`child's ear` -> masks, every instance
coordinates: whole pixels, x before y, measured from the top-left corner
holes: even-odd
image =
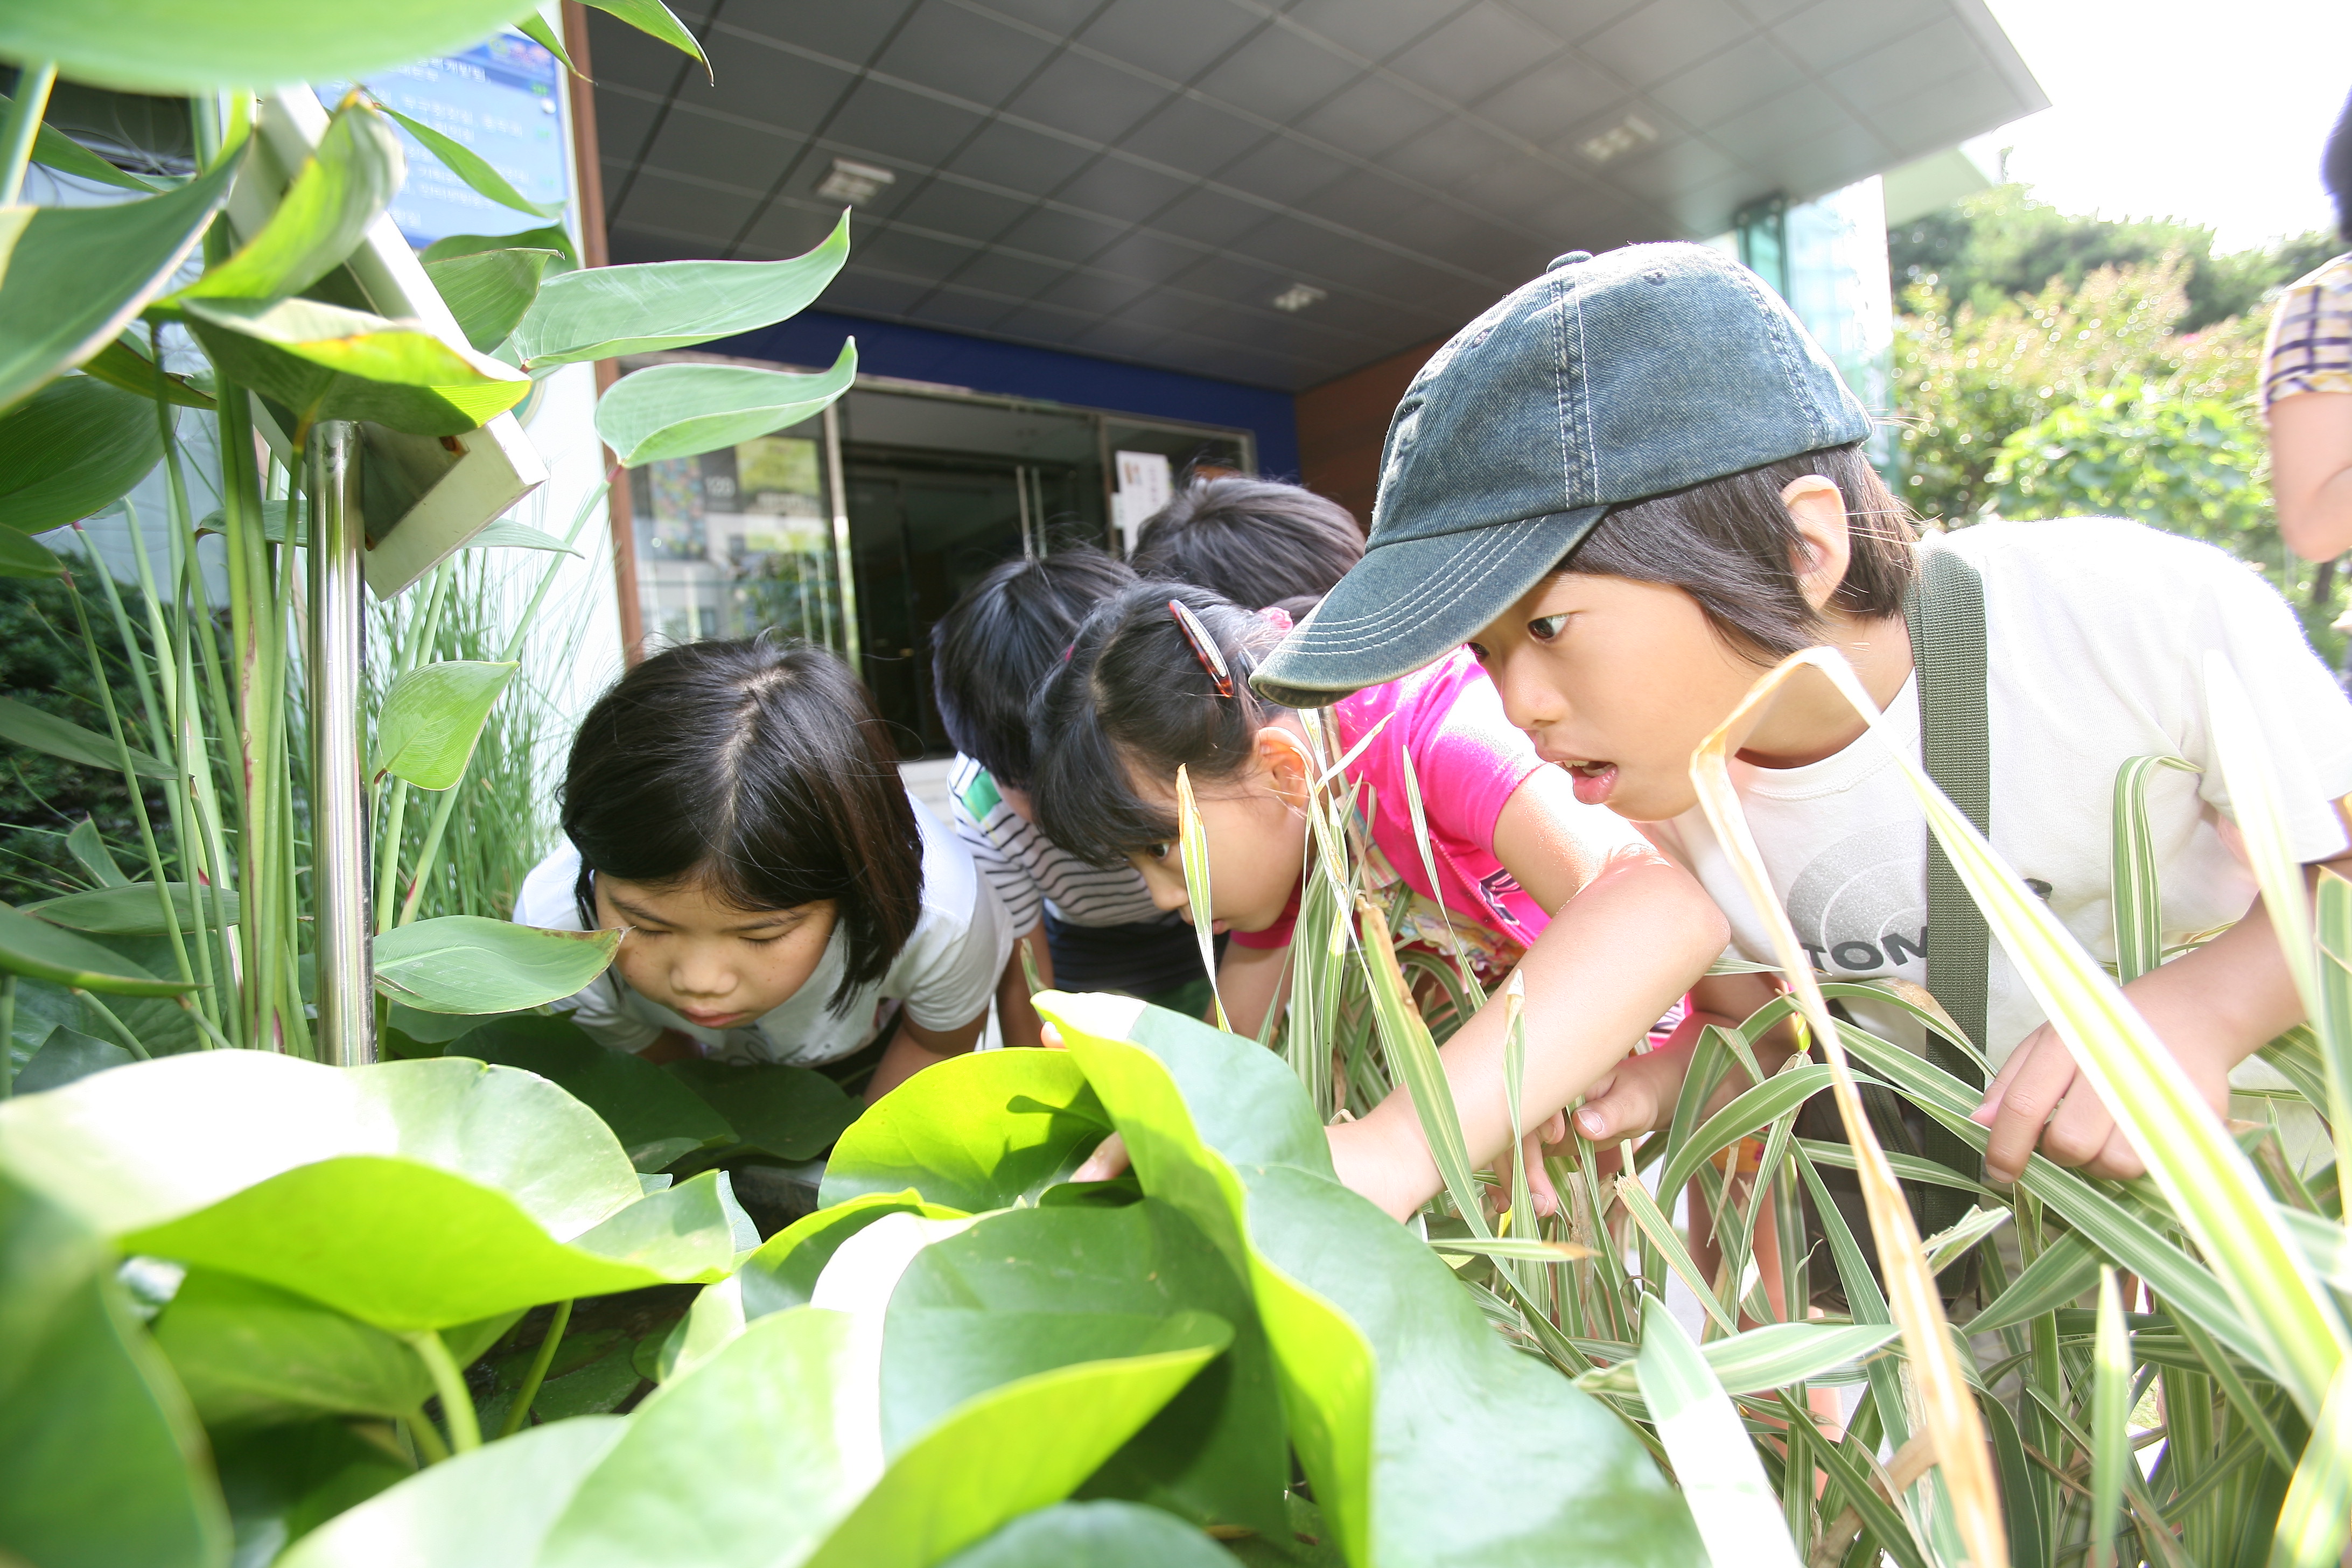
[[[1801,593],[1816,611],[1826,605],[1843,583],[1851,557],[1846,505],[1841,491],[1832,481],[1820,475],[1808,475],[1790,481],[1780,493],[1800,537],[1790,562]]]
[[[1300,737],[1284,726],[1271,725],[1260,729],[1255,741],[1259,764],[1266,770],[1274,793],[1291,809],[1303,811],[1308,804],[1313,773],[1313,762]]]

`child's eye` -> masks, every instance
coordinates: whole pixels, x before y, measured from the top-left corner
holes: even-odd
[[[1171,845],[1163,842],[1148,846],[1144,851],[1147,857],[1156,861],[1164,861],[1171,852]]]
[[[1486,663],[1489,657],[1487,649],[1482,644],[1471,642],[1465,645],[1472,654],[1475,660],[1483,665]]]
[[[1560,633],[1570,617],[1568,613],[1535,619],[1528,623],[1528,629],[1532,639],[1540,643],[1547,643],[1555,639]]]

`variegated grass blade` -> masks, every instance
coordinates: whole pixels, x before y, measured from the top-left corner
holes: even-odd
[[[1218,1027],[1231,1028],[1219,990],[1213,927],[1209,856],[1205,828],[1200,815],[1187,768],[1180,763],[1176,783],[1179,813],[1180,851],[1192,921],[1205,972],[1211,987]]]
[[[1358,951],[1367,969],[1381,1038],[1395,1071],[1408,1089],[1435,1165],[1447,1192],[1475,1237],[1491,1236],[1452,1089],[1435,1045],[1404,986],[1385,916],[1375,902],[1360,895],[1357,906],[1360,930]]]
[[[1738,1413],[1706,1357],[1657,1297],[1645,1295],[1636,1373],[1643,1398],[1669,1457],[1710,1559],[1719,1568],[1735,1564],[1797,1568],[1798,1560],[1780,1505]]]
[[[2116,1562],[2116,1531],[2123,1499],[2124,1467],[2131,1462],[2127,1426],[2130,1401],[2130,1356],[2117,1279],[2111,1266],[2099,1265],[2099,1303],[2094,1351],[2094,1399],[2090,1539],[2085,1568],[2113,1568]]]

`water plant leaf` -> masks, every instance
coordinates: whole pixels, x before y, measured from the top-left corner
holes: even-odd
[[[99,887],[118,887],[129,885],[130,879],[120,868],[92,818],[87,816],[68,833],[66,841],[69,856]]]
[[[551,270],[559,273],[577,268],[581,264],[577,251],[565,226],[557,225],[500,236],[459,235],[446,237],[421,251],[420,259],[428,264],[483,251],[509,248],[541,248],[556,252],[561,263],[551,265]]]
[[[319,1411],[404,1417],[421,1406],[435,1390],[427,1370],[408,1343],[398,1337],[275,1286],[205,1268],[192,1269],[153,1325],[154,1337],[208,1428],[289,1420]]]
[[[840,269],[849,253],[847,211],[826,239],[801,257],[772,262],[679,261],[586,268],[548,279],[512,337],[512,351],[523,365],[536,373],[559,364],[686,347],[771,324],[797,313],[814,300]]]
[[[509,336],[536,296],[549,264],[562,258],[551,249],[503,248],[480,251],[424,264],[428,276],[473,348],[488,353]]]
[[[226,1512],[205,1457],[204,1436],[184,1394],[133,1316],[111,1276],[111,1255],[66,1212],[30,1190],[0,1175],[0,1461],[9,1480],[0,1490],[0,1554],[46,1568],[114,1568],[132,1563],[212,1564],[224,1561],[230,1542]]]
[[[583,0],[585,4],[613,16],[653,37],[677,49],[705,65],[708,76],[710,67],[701,47],[661,0]]]
[[[803,1216],[741,1261],[735,1277],[740,1285],[740,1313],[747,1321],[809,1303],[818,1279],[838,1248],[867,1226],[892,1214],[909,1213],[931,1221],[968,1217],[964,1211],[926,1202],[909,1188],[898,1194],[865,1193]]]
[[[157,397],[181,406],[206,409],[215,407],[215,399],[193,385],[185,376],[163,371],[126,336],[118,337],[80,365],[87,374],[151,401]]]
[[[512,25],[533,40],[548,49],[568,72],[576,77],[582,75],[570,58],[562,40],[554,28],[550,26],[543,16],[534,12],[518,18]]]
[[[51,552],[37,542],[15,531],[0,528],[0,577],[17,579],[55,579],[64,575],[65,564]]]
[[[772,1064],[738,1065],[698,1058],[667,1064],[659,1069],[704,1102],[731,1129],[737,1142],[728,1154],[761,1154],[793,1163],[815,1157],[857,1118],[859,1108],[831,1079],[807,1068]]]
[[[299,495],[281,499],[260,500],[259,508],[263,536],[267,542],[308,547],[308,510],[306,499]],[[195,526],[198,536],[226,533],[226,509],[216,509],[205,515]]]
[[[465,774],[489,712],[520,667],[518,662],[448,660],[423,664],[395,679],[377,714],[375,773],[389,773],[420,788],[437,791],[453,787]]]
[[[0,698],[0,740],[85,765],[110,770],[120,770],[119,755],[112,741],[93,731],[14,700]],[[132,747],[130,754],[133,769],[141,777],[169,780],[177,775],[173,766]]]
[[[11,1090],[16,1095],[27,1095],[58,1088],[114,1067],[128,1065],[136,1058],[123,1047],[59,1025],[52,1029],[38,1049],[17,1071]]]
[[[597,430],[625,467],[635,468],[653,461],[694,456],[740,443],[798,423],[822,411],[854,384],[857,368],[855,339],[846,341],[834,366],[823,373],[793,374],[731,365],[687,363],[654,365],[625,376],[599,400],[596,414]]]
[[[25,906],[25,911],[54,925],[97,935],[161,935],[167,930],[153,883],[139,882],[83,891]],[[163,885],[181,929],[189,930],[238,922],[240,907],[235,891],[206,888],[192,891],[186,883],[173,882]]]
[[[2123,1467],[2132,1462],[2127,1429],[2131,1384],[2131,1353],[2117,1281],[2111,1266],[2099,1265],[2099,1302],[2093,1353],[2092,1486],[2088,1568],[2115,1568],[2116,1531],[2123,1502]]]
[[[76,374],[55,380],[0,417],[0,528],[34,535],[88,518],[122,498],[163,459],[162,437],[153,402],[92,376]]]
[[[470,148],[428,125],[403,114],[380,102],[373,106],[417,140],[468,188],[490,202],[541,218],[554,218],[562,211],[562,203],[539,204],[523,197],[493,166]]]
[[[844,1132],[827,1164],[819,1201],[824,1209],[864,1194],[893,1194],[915,1187],[929,1202],[971,1215],[1035,1200],[1046,1188],[1065,1181],[1110,1130],[1109,1121],[1076,1062],[1066,1053],[1026,1050],[966,1054],[935,1065],[900,1085]]]
[[[613,1050],[597,1043],[568,1019],[526,1016],[499,1019],[458,1036],[443,1053],[520,1068],[551,1081],[600,1114],[640,1170],[647,1169],[644,1152],[679,1142],[689,1151],[734,1143],[737,1135],[726,1119],[672,1076],[632,1053]]]
[[[462,549],[518,548],[561,553],[579,558],[581,552],[544,531],[508,519],[493,521],[469,538]]]
[[[132,961],[83,937],[48,924],[5,904],[0,904],[0,970],[79,990],[137,996],[173,996],[196,989],[194,983],[160,978]]]
[[[298,1542],[275,1565],[278,1568],[508,1568],[535,1562],[548,1531],[588,1476],[632,1428],[629,1419],[590,1415],[532,1427],[425,1469],[328,1521]]]
[[[23,222],[0,283],[0,409],[9,408],[57,375],[92,356],[116,339],[155,293],[172,279],[226,199],[243,159],[234,154],[184,185],[152,197],[105,206],[35,208]],[[4,40],[33,12],[71,13],[78,17],[107,6],[12,7],[0,16],[0,40]],[[18,60],[58,58],[0,44],[0,54]],[[216,28],[217,16],[192,25]]]
[[[188,325],[223,373],[290,411],[300,428],[320,418],[371,420],[410,434],[442,437],[473,430],[520,402],[530,391],[529,380],[500,363],[446,342],[423,327],[299,297],[273,302],[226,299],[190,299],[183,306]]]
[[[31,161],[61,173],[127,190],[151,195],[163,188],[150,181],[127,173],[85,147],[46,121],[37,129]],[[0,95],[0,112],[5,112],[14,103],[10,98]]]
[[[414,1474],[414,1465],[380,1444],[361,1436],[342,1420],[331,1418],[209,1434],[237,1543],[230,1562],[276,1561],[278,1552],[322,1523]]]
[[[311,157],[306,158],[267,221],[233,253],[160,305],[168,308],[195,298],[278,300],[308,288],[350,257],[400,188],[405,173],[405,156],[395,132],[365,101],[353,94],[333,114]]]
[[[1277,1055],[1199,1023],[1129,999],[1044,992],[1036,999],[1120,1131],[1145,1193],[1182,1208],[1248,1284],[1275,1356],[1292,1436],[1331,1535],[1349,1563],[1487,1563],[1552,1552],[1569,1539],[1585,1563],[1690,1563],[1700,1550],[1687,1510],[1617,1417],[1549,1369],[1507,1348],[1433,1252],[1333,1177],[1325,1136],[1296,1077]]]
[[[580,932],[545,930],[474,916],[446,916],[397,927],[374,938],[374,977],[377,989],[403,1005],[429,1013],[485,1014],[518,1011],[574,995],[604,972],[618,947],[619,931]]]
[[[2285,1568],[2322,1568],[2339,1561],[2352,1526],[2352,1360],[2337,1370],[2307,1447],[2295,1469],[2279,1513],[2270,1561]]]
[[[62,75],[77,81],[137,91],[180,95],[226,87],[268,87],[278,83],[355,79],[382,68],[464,50],[511,20],[519,8],[512,0],[425,0],[354,16],[325,15],[289,0],[236,0],[232,5],[194,12],[172,0],[92,0],[68,6],[9,7],[0,17],[0,54],[19,60],[55,60]]]
[[[1235,1558],[1198,1530],[1156,1509],[1116,1500],[1061,1503],[1016,1519],[988,1538],[949,1560],[943,1568],[1128,1568],[1149,1563],[1153,1568],[1234,1568]]]
[[[1643,1298],[1642,1348],[1635,1363],[1639,1384],[1660,1440],[1671,1459],[1710,1560],[1719,1563],[1797,1564],[1798,1560],[1778,1502],[1734,1405],[1698,1349],[1657,1296]]]
[[[1696,1347],[1727,1394],[1734,1396],[1764,1393],[1800,1382],[1851,1383],[1859,1374],[1844,1371],[1893,1341],[1899,1331],[1893,1323],[1822,1324],[1794,1321],[1764,1325]],[[1595,1393],[1628,1394],[1640,1391],[1635,1361],[1628,1360],[1580,1375],[1578,1384]]]

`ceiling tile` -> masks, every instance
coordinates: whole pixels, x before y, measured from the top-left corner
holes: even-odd
[[[1085,261],[1127,230],[1122,226],[1066,212],[1041,207],[1030,213],[1004,234],[998,242],[1002,246],[1068,265]]]
[[[1923,84],[1943,80],[1964,72],[1990,74],[1983,52],[1967,27],[1955,18],[1948,18],[1823,74],[1824,82],[1860,109],[1870,110],[1904,101]]]
[[[1774,24],[1772,30],[1809,68],[1823,71],[1881,47],[1950,13],[1939,0],[1816,0],[1815,4]]]
[[[1292,205],[1349,172],[1352,166],[1287,137],[1275,137],[1234,163],[1220,174],[1218,183],[1279,204]]]
[[[1795,199],[1807,199],[1853,182],[1889,163],[1887,151],[1878,136],[1850,121],[1820,138],[1780,152],[1771,164],[1782,188]]]
[[[897,316],[904,314],[929,289],[928,283],[881,275],[852,264],[838,274],[817,301],[819,309]]]
[[[1187,82],[1265,25],[1262,18],[1239,7],[1218,5],[1170,5],[1167,0],[1112,0],[1112,4],[1078,37],[1080,42],[1165,78]]]
[[[1771,185],[1755,174],[1742,170],[1682,191],[1664,203],[1686,235],[1696,238],[1709,238],[1730,230],[1733,215],[1747,204],[1771,194]]]
[[[1639,7],[1645,0],[1503,0],[1508,7],[1567,44],[1578,45]]]
[[[861,0],[856,5],[843,5],[835,0],[729,0],[722,14],[722,26],[710,51],[718,58],[730,33],[738,29],[861,64],[868,62],[903,17],[918,8],[919,0]],[[604,61],[601,49],[594,59],[601,77]],[[937,8],[935,0],[920,8]]]
[[[1004,301],[943,289],[928,296],[911,313],[912,318],[926,324],[977,331],[987,331],[1011,309]]]
[[[1155,216],[1195,186],[1193,182],[1171,177],[1108,155],[1083,168],[1055,193],[1055,201],[1126,222],[1141,222]]]
[[[1469,106],[1562,47],[1550,34],[1491,0],[1480,0],[1391,59],[1388,68],[1459,105]]]
[[[2004,81],[1982,72],[1923,86],[1899,105],[1887,105],[1870,117],[1895,154],[1887,165],[1949,147],[1974,135],[1990,131],[2018,117],[2024,109]]]
[[[1067,268],[1000,251],[990,251],[972,257],[954,277],[957,285],[1025,300],[1066,274]]]
[[[680,79],[681,66],[691,67],[692,62],[677,51],[604,14],[592,11],[588,13],[591,54],[597,84],[634,88],[666,97]]]
[[[825,140],[856,149],[887,163],[896,162],[919,166],[937,166],[983,122],[981,115],[869,78],[857,84],[824,132]],[[814,181],[825,179],[830,168],[829,159],[811,173]],[[902,168],[898,176],[902,183],[909,176]]]
[[[615,264],[636,264],[697,258],[707,254],[707,247],[693,239],[638,227],[627,222],[616,222],[610,226],[609,242],[611,259]]]
[[[662,107],[661,100],[647,100],[609,89],[600,89],[595,101],[600,157],[609,163],[616,160],[631,166],[642,156]]]
[[[1382,60],[1465,8],[1465,0],[1297,0],[1285,13],[1287,20],[1372,60]]]
[[[1020,126],[994,121],[982,128],[950,164],[950,168],[982,181],[1027,194],[1041,195],[1054,189],[1091,158],[1087,150]]]
[[[1751,168],[1770,158],[1778,151],[1851,123],[1847,113],[1829,96],[1811,87],[1781,96],[1723,120],[1707,132],[1707,140]]]
[[[1348,275],[1353,258],[1367,249],[1361,241],[1306,222],[1286,214],[1277,216],[1244,237],[1233,247],[1237,256],[1255,259],[1308,281],[1325,275]],[[1408,245],[1413,243],[1407,236],[1394,235],[1383,237]]]
[[[1459,121],[1451,121],[1434,126],[1391,148],[1380,158],[1382,165],[1442,190],[1475,171],[1488,170],[1506,158],[1519,160],[1524,156],[1505,147],[1486,133]]]
[[[1282,356],[1256,352],[1242,347],[1175,334],[1155,351],[1155,358],[1182,371],[1216,379],[1288,389],[1299,384],[1294,363]]]
[[[1648,89],[1646,96],[1697,127],[1710,126],[1779,94],[1809,85],[1805,72],[1771,39],[1760,36],[1745,39]]]
[[[1573,57],[1562,57],[1502,89],[1476,105],[1475,113],[1538,143],[1548,143],[1570,127],[1623,103],[1624,90],[1596,68]]]
[[[1294,281],[1288,274],[1233,255],[1205,257],[1174,280],[1174,285],[1188,293],[1229,301],[1265,305]]]
[[[737,248],[741,258],[763,259],[802,255],[824,240],[837,223],[841,209],[830,204],[801,203],[782,195],[766,205]],[[858,256],[866,238],[882,231],[869,218],[853,215],[851,239],[853,259]]]
[[[732,239],[756,209],[757,198],[746,194],[711,190],[668,177],[660,171],[649,168],[642,173],[631,190],[627,216],[631,225],[679,237],[688,237],[709,247],[701,254],[711,254]]]
[[[1295,121],[1297,129],[1322,141],[1369,157],[1438,122],[1444,112],[1395,82],[1377,76],[1365,77]]]
[[[646,165],[670,173],[715,179],[723,184],[762,193],[804,143],[798,139],[755,132],[674,108],[657,130],[644,159]]]
[[[1272,216],[1264,208],[1214,190],[1198,189],[1184,196],[1155,221],[1154,227],[1206,245],[1223,246],[1265,223]]]
[[[937,0],[920,5],[875,62],[875,70],[992,108],[998,105],[1032,76],[1054,51],[1052,46],[1028,33]]]
[[[1505,218],[1518,219],[1528,212],[1545,209],[1565,201],[1590,200],[1603,188],[1589,177],[1570,176],[1549,165],[1507,149],[1496,148],[1491,159],[1464,174],[1448,186],[1450,193],[1483,210]]]
[[[866,237],[852,249],[869,267],[904,276],[939,279],[957,271],[977,254],[976,247],[891,228]]]
[[[1111,320],[1094,324],[1074,340],[1073,345],[1093,353],[1143,360],[1170,335],[1166,329],[1138,322]]]
[[[1080,313],[1107,314],[1124,309],[1154,287],[1144,279],[1114,277],[1094,271],[1073,269],[1037,292],[1035,300]]]
[[[1610,26],[1581,46],[1581,51],[1637,88],[1643,88],[1752,33],[1752,28],[1722,0],[1651,0],[1641,9]]]
[[[1066,52],[1055,57],[1007,106],[1007,112],[1105,144],[1118,139],[1167,96],[1157,88],[1129,73],[1085,57]]]
[[[1121,140],[1119,146],[1135,154],[1197,175],[1210,175],[1263,140],[1267,133],[1263,127],[1215,105],[1187,97],[1172,97]]]
[[[1378,233],[1402,215],[1421,205],[1427,197],[1391,175],[1379,170],[1358,170],[1297,204],[1298,208],[1365,233]]]
[[[686,111],[708,110],[799,132],[814,132],[858,79],[846,69],[731,39],[750,58],[740,62],[740,68],[722,69],[714,84],[697,71],[690,72],[678,89],[678,108]],[[720,58],[730,40],[721,37],[712,43],[713,58]],[[604,65],[600,56],[593,61],[601,78]]]
[[[893,216],[898,222],[979,241],[992,240],[1032,207],[1032,204],[970,187],[951,180],[935,177],[928,180],[903,203]]]
[[[1094,268],[1116,274],[1157,281],[1170,279],[1195,264],[1202,252],[1173,237],[1146,230],[1132,230],[1100,249],[1088,264]]]
[[[1100,9],[1103,0],[990,0],[991,8],[1019,18],[1046,31],[1066,36],[1084,25],[1087,18]],[[925,4],[939,5],[943,0],[924,0]]]
[[[1013,309],[995,323],[992,331],[998,334],[1060,346],[1068,344],[1097,321],[1094,316],[1029,304]]]
[[[1694,139],[1683,139],[1644,153],[1614,160],[1601,172],[1604,182],[1645,201],[1663,204],[1678,192],[1729,174],[1738,167],[1736,162],[1714,145]]]
[[[1113,319],[1132,327],[1148,327],[1166,331],[1180,330],[1200,317],[1210,308],[1206,303],[1163,291],[1156,291],[1143,297],[1121,311]]]
[[[1361,69],[1313,40],[1276,26],[1211,70],[1199,83],[1203,90],[1252,112],[1286,123],[1361,74]]]

